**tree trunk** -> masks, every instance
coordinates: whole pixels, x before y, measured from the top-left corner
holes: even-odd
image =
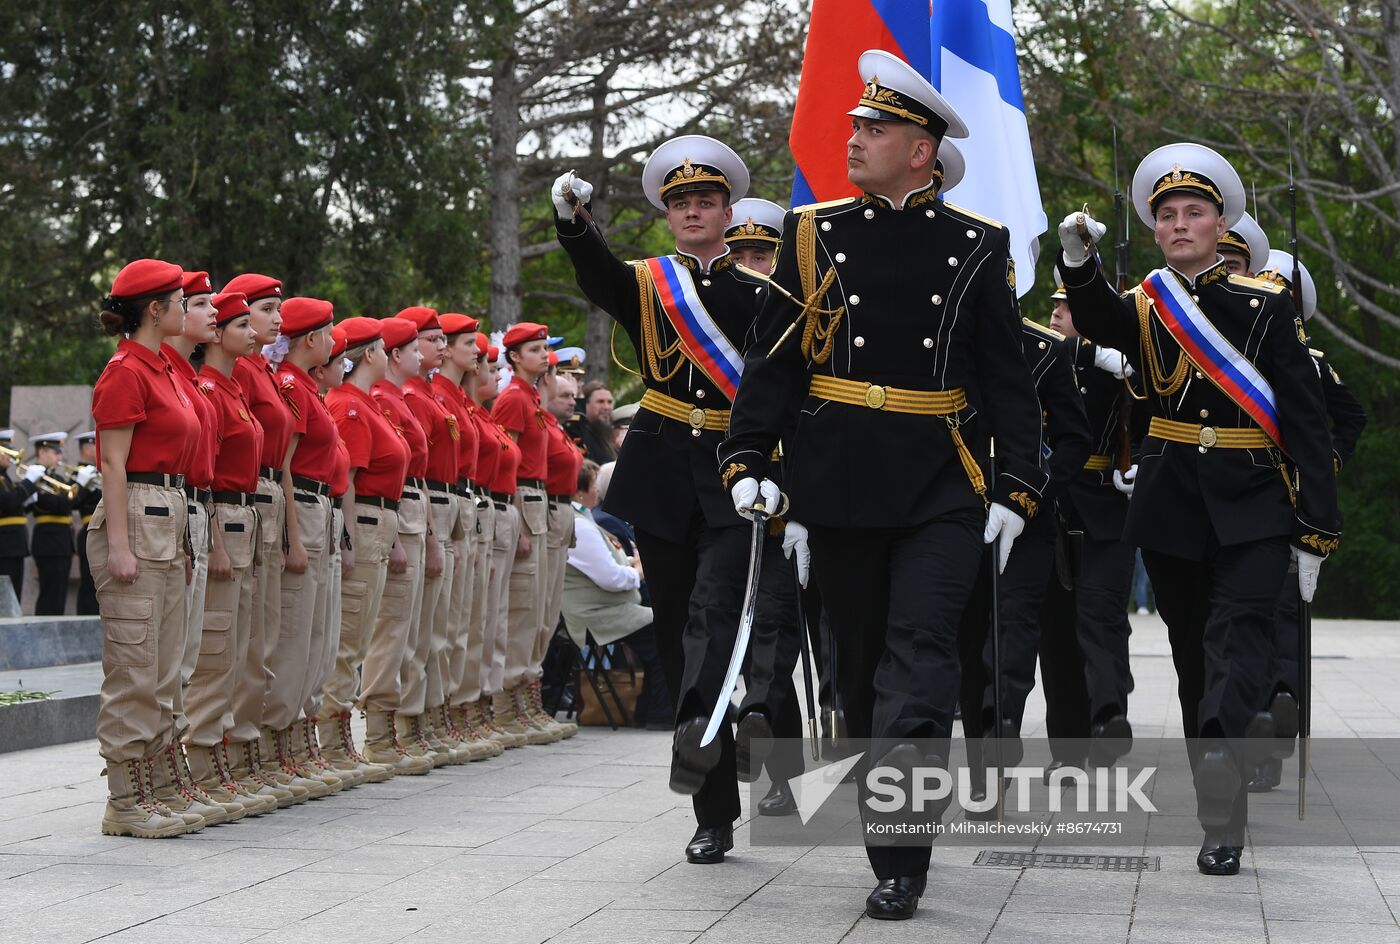
[[[489,173],[490,178],[489,253],[491,275],[488,313],[491,330],[503,330],[521,320],[520,285],[520,171],[517,153],[519,133],[521,92],[516,73],[516,53],[507,47],[493,65],[489,127],[490,137]]]

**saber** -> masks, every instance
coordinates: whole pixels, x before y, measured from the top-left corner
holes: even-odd
[[[1083,204],[1081,211],[1076,214],[1076,230],[1078,234],[1083,241],[1086,250],[1090,250],[1092,254],[1097,254],[1092,252],[1095,248],[1093,239],[1089,232],[1087,225],[1087,220],[1090,215],[1090,209],[1087,202]]]
[[[594,220],[586,207],[582,204],[572,188],[572,183],[576,175],[571,169],[568,179],[561,189],[561,195],[574,211],[583,218],[586,224],[593,224]]]
[[[989,586],[991,599],[989,608],[992,651],[994,722],[994,732],[993,747],[995,759],[995,780],[997,821],[1002,823],[1004,815],[1004,798],[1002,786],[1002,759],[1001,730],[1003,714],[1002,709],[1002,685],[999,615],[999,574],[1001,537],[999,533],[991,544],[991,562]],[[996,467],[995,442],[993,438],[989,443],[989,479],[995,483],[997,471]]]
[[[795,296],[770,276],[759,272],[741,264],[736,263],[734,268],[742,273],[762,279],[786,298],[804,310],[788,327],[766,355],[771,358],[803,321],[806,313],[806,303]]]
[[[711,744],[727,715],[733,693],[745,658],[755,616],[758,586],[761,573],[764,536],[769,516],[760,497],[753,505],[753,522],[751,539],[749,571],[738,632],[720,693],[711,714],[700,745],[702,749]]]
[[[800,637],[800,656],[811,745],[810,749],[813,761],[821,760],[817,720],[817,713],[811,668],[809,664],[810,656],[809,627],[806,615],[802,585],[797,581],[796,603]],[[796,573],[796,562],[794,553],[794,573]]]

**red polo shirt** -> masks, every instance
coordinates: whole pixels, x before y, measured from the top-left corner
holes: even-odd
[[[550,496],[572,497],[578,491],[578,480],[583,458],[582,453],[552,413],[545,412],[548,439],[546,491]]]
[[[244,391],[253,413],[263,427],[264,433],[263,449],[259,461],[260,465],[280,470],[288,449],[293,428],[293,417],[280,395],[270,365],[259,353],[238,358],[233,375]]]
[[[200,390],[215,413],[214,438],[217,443],[212,490],[248,493],[256,491],[263,434],[261,426],[253,415],[242,389],[234,379],[206,364],[200,371]]]
[[[517,481],[520,477],[519,466],[521,459],[521,451],[519,446],[510,436],[505,429],[497,424],[492,424],[496,441],[499,447],[496,454],[497,465],[490,487],[490,491],[512,495],[516,492]]]
[[[321,399],[317,385],[303,369],[285,360],[276,374],[279,391],[292,416],[292,432],[300,436],[291,463],[292,473],[321,482],[330,484],[335,470],[335,446],[339,439],[337,426]]]
[[[455,415],[439,402],[427,381],[420,376],[407,379],[403,389],[404,400],[426,434],[428,449],[426,479],[454,485],[458,476],[460,435]]]
[[[475,404],[470,402],[461,386],[452,382],[438,372],[433,378],[430,385],[436,402],[454,419],[458,434],[458,466],[457,477],[475,482],[476,478],[480,433],[473,414],[480,411]]]
[[[348,449],[344,441],[337,436],[333,473],[330,481],[332,497],[339,498],[344,496],[348,490],[349,484],[350,460]]]
[[[538,390],[515,375],[508,385],[498,396],[492,409],[493,417],[506,431],[517,434],[521,457],[517,474],[519,479],[544,480],[547,470],[547,438],[544,415]]]
[[[199,417],[201,433],[192,464],[185,474],[188,484],[209,490],[214,477],[215,454],[218,449],[213,432],[215,420],[213,407],[205,397],[198,394],[198,380],[193,366],[180,352],[168,344],[162,343],[160,352],[171,364],[186,394],[190,399]]]
[[[402,390],[390,381],[382,380],[371,386],[372,397],[382,413],[408,444],[410,452],[406,475],[415,478],[426,478],[428,462],[428,441],[425,432],[405,401]]]
[[[472,415],[478,438],[478,447],[475,470],[473,481],[482,487],[492,491],[502,451],[498,436],[499,430],[488,411],[477,405]]]
[[[350,468],[354,471],[355,494],[397,500],[401,497],[409,458],[409,447],[403,437],[385,417],[374,399],[352,383],[347,382],[327,393],[326,405],[336,423],[347,450]]]
[[[95,385],[92,398],[92,412],[98,431],[133,426],[133,434],[127,460],[127,471],[185,474],[195,462],[202,433],[194,402],[166,358],[129,339],[123,339]]]

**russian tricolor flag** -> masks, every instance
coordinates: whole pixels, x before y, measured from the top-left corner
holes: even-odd
[[[1021,91],[1009,0],[814,0],[790,142],[796,162],[792,206],[856,194],[846,177],[845,143],[850,134],[850,120],[844,113],[856,103],[863,85],[855,67],[861,51],[877,47],[900,55],[937,87],[970,126],[970,137],[956,142],[966,158],[968,171],[962,182],[947,195],[952,202],[1002,222],[1010,230],[1012,254],[1018,268],[1017,293],[1023,296],[1033,283],[1040,236],[1048,227],[1041,203]]]

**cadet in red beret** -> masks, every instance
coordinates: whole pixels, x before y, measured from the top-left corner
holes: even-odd
[[[513,377],[498,396],[492,410],[495,419],[519,445],[521,453],[515,501],[521,520],[520,553],[514,558],[508,609],[508,638],[497,720],[511,733],[525,734],[529,743],[546,743],[559,740],[565,732],[528,713],[527,674],[544,607],[546,569],[544,562],[548,525],[548,499],[544,480],[547,473],[547,432],[537,384],[548,369],[548,327],[527,321],[510,327],[502,339]]]
[[[282,632],[264,710],[264,728],[271,732],[277,762],[283,770],[305,779],[313,797],[337,791],[364,778],[348,772],[344,777],[312,760],[314,735],[308,740],[307,708],[322,683],[315,670],[326,660],[326,649],[334,631],[328,629],[326,618],[331,577],[331,486],[340,435],[336,424],[321,399],[319,388],[309,371],[323,367],[332,352],[333,305],[327,300],[295,296],[284,301],[276,351],[283,352],[275,371],[278,389],[293,418],[290,459],[280,478],[287,505],[287,557],[281,587]]]
[[[387,360],[383,335],[392,322],[359,317],[340,323],[348,341],[345,356],[353,365],[341,386],[328,392],[326,402],[349,452],[351,470],[345,524],[349,542],[342,554],[350,568],[343,581],[341,629],[335,668],[325,688],[324,717],[318,728],[324,754],[338,768],[367,761],[386,767],[396,774],[422,774],[433,768],[430,759],[407,754],[396,738],[392,718],[398,702],[398,676],[404,653],[404,639],[379,629],[391,554],[401,561],[403,554],[398,548],[399,512],[410,455],[408,443],[387,417],[370,391],[385,375]],[[359,705],[366,713],[366,738],[364,755],[357,750],[351,736],[350,712],[356,705],[357,679],[362,675]],[[401,320],[411,339],[416,337],[416,329]]]
[[[420,333],[442,328],[438,312],[434,309],[422,306],[411,306],[400,311],[396,317],[412,322]]]
[[[183,818],[156,798],[149,771],[156,762],[164,763],[173,717],[168,679],[177,680],[185,627],[185,533],[188,511],[183,474],[193,464],[202,429],[195,406],[160,349],[164,341],[183,332],[183,270],[177,265],[145,258],[122,268],[102,306],[101,321],[108,334],[124,336],[93,389],[92,412],[96,422],[104,495],[89,524],[88,551],[104,626],[103,649],[104,676],[96,726],[100,752],[107,765],[109,795],[101,823],[102,833],[156,839],[202,828],[203,818],[195,813]],[[138,636],[131,633],[133,624],[142,627]]]
[[[252,352],[257,342],[246,300],[240,292],[212,296],[216,329],[214,339],[205,345],[198,387],[215,414],[211,438],[218,446],[213,469],[208,578],[204,599],[205,626],[185,693],[185,709],[190,725],[184,736],[190,770],[202,790],[226,809],[237,806],[232,819],[276,810],[278,801],[258,780],[234,780],[224,738],[230,729],[236,685],[245,671],[253,621],[252,589],[254,550],[258,537],[255,504],[262,430],[241,387],[232,377],[237,360]],[[262,658],[259,652],[256,665],[261,670]]]

